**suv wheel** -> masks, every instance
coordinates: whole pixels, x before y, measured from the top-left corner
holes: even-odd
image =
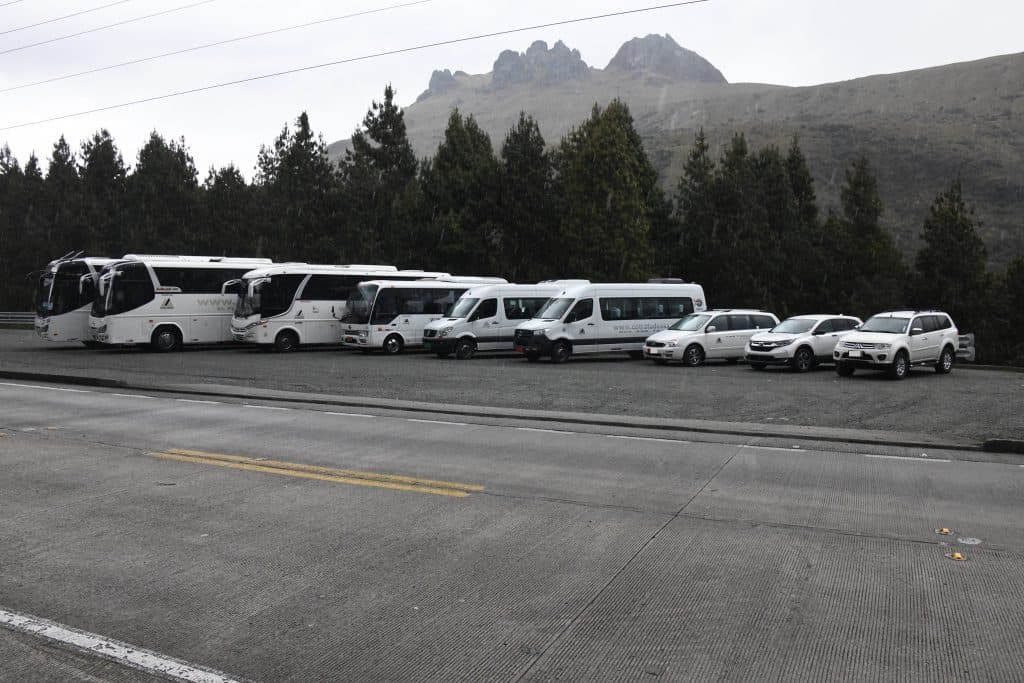
[[[683,357],[683,361],[686,366],[694,367],[703,364],[705,359],[705,354],[701,347],[695,343],[685,349]]]
[[[948,374],[952,369],[955,359],[955,355],[951,347],[946,346],[943,350],[935,366],[936,372],[942,374]]]
[[[837,362],[836,367],[836,371],[839,376],[848,377],[852,376],[855,371],[855,366],[849,363]]]
[[[906,351],[901,350],[896,353],[893,362],[888,371],[891,378],[899,380],[903,379],[907,374],[909,370],[909,361]]]
[[[792,360],[792,367],[796,372],[801,373],[809,371],[814,366],[814,355],[810,348],[804,346],[797,349]]]

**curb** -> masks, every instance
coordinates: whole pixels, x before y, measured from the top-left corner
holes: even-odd
[[[517,419],[554,423],[724,435],[757,438],[772,438],[831,443],[857,444],[919,449],[937,449],[966,452],[1024,453],[1024,443],[992,438],[983,444],[938,442],[919,439],[870,437],[861,430],[855,433],[839,434],[840,429],[743,423],[716,423],[705,420],[688,420],[634,416],[622,416],[450,404],[446,405],[365,397],[348,397],[323,394],[301,394],[297,392],[216,385],[205,388],[194,385],[165,385],[133,384],[125,381],[100,378],[0,370],[0,378],[39,381],[172,394],[270,401],[299,404],[369,408],[465,417]],[[1016,447],[1021,450],[1004,450]]]
[[[982,447],[985,451],[999,453],[1003,453],[1024,454],[1024,440],[1004,439],[989,439],[983,442]]]

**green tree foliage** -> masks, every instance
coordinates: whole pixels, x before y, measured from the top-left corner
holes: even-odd
[[[521,112],[517,123],[507,134],[501,150],[499,173],[499,216],[501,245],[507,276],[513,281],[528,282],[546,279],[557,273],[555,250],[557,245],[556,224],[556,203],[553,189],[553,166],[537,122],[532,117]]]
[[[82,211],[85,242],[102,254],[122,253],[131,248],[127,232],[129,228],[125,219],[125,197],[127,172],[121,154],[108,130],[102,129],[82,144],[79,172],[82,190]]]
[[[616,98],[603,110],[595,105],[590,118],[562,139],[557,160],[558,188],[563,200],[560,233],[562,244],[556,252],[561,262],[559,275],[587,276],[595,280],[627,281],[646,278],[652,270],[653,256],[650,241],[651,218],[648,201],[656,192],[657,175],[647,157],[627,106]]]
[[[916,255],[915,304],[920,307],[940,306],[951,314],[962,330],[975,330],[986,312],[986,293],[989,287],[989,278],[986,271],[987,255],[985,245],[977,234],[973,208],[968,207],[963,198],[961,181],[958,177],[945,192],[938,195],[929,210],[929,215],[925,218],[921,235],[923,245]]]
[[[697,134],[675,191],[677,230],[656,235],[652,240],[661,256],[660,263],[662,272],[669,276],[680,276],[699,282],[707,281],[711,265],[707,257],[711,252],[715,237],[715,210],[713,186],[716,170],[703,128]]]
[[[157,253],[174,253],[183,249],[195,251],[198,241],[196,234],[199,200],[197,174],[193,160],[183,140],[168,142],[154,130],[138,155],[138,162],[134,171],[127,179],[127,219],[123,234],[124,246],[144,244]]]
[[[395,93],[390,84],[385,89],[383,102],[373,101],[362,123],[362,128],[356,130],[351,139],[351,149],[347,150],[339,168],[342,181],[342,199],[352,238],[356,243],[342,253],[359,254],[359,258],[374,263],[389,263],[409,256],[405,247],[413,237],[407,220],[408,202],[417,195],[410,186],[416,181],[418,163],[407,136],[403,111],[394,102]]]
[[[195,236],[195,248],[198,253],[214,255],[262,257],[265,252],[265,233],[259,229],[259,208],[255,202],[255,189],[247,184],[240,171],[232,164],[218,170],[210,169],[202,187],[200,207],[201,225]]]
[[[418,241],[422,246],[421,254],[435,254],[441,270],[481,275],[505,271],[497,220],[498,162],[494,155],[490,139],[471,116],[465,117],[456,109],[450,115],[443,139],[433,160],[424,164],[421,176],[423,207],[427,223]]]
[[[336,261],[345,237],[338,229],[337,216],[338,186],[333,168],[327,157],[326,145],[321,136],[314,135],[306,111],[296,119],[294,132],[286,125],[271,147],[262,146],[258,158],[256,182],[262,202],[263,227],[268,237],[267,251],[270,256],[279,260],[297,260],[332,263]]]

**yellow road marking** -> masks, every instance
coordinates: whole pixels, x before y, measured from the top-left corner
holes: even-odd
[[[216,466],[346,484],[458,497],[468,496],[472,492],[485,490],[482,486],[396,475],[333,468],[268,459],[261,459],[180,449],[170,449],[160,452],[149,452],[148,455],[158,458]]]

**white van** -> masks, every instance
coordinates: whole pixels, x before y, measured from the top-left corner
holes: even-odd
[[[765,311],[746,309],[721,309],[688,315],[667,329],[650,336],[644,346],[644,356],[660,364],[664,364],[671,360],[681,360],[686,366],[699,366],[707,359],[718,359],[735,362],[744,357],[746,345],[754,334],[768,331],[780,323],[774,314]]]
[[[564,290],[567,286],[589,284],[587,280],[567,280],[563,281],[548,281],[533,285],[529,284],[492,285],[473,287],[465,292],[443,318],[428,323],[424,329],[423,344],[425,350],[434,352],[442,359],[454,354],[457,359],[469,359],[478,351],[512,351],[515,328],[518,324],[530,319],[553,296]]]
[[[661,283],[628,283],[592,284],[570,287],[556,294],[532,319],[517,326],[514,337],[515,348],[532,361],[547,355],[554,364],[564,362],[572,355],[607,352],[626,352],[635,358],[642,358],[644,341],[652,334],[668,327],[687,314],[707,309],[702,286],[692,283],[665,282]]]

